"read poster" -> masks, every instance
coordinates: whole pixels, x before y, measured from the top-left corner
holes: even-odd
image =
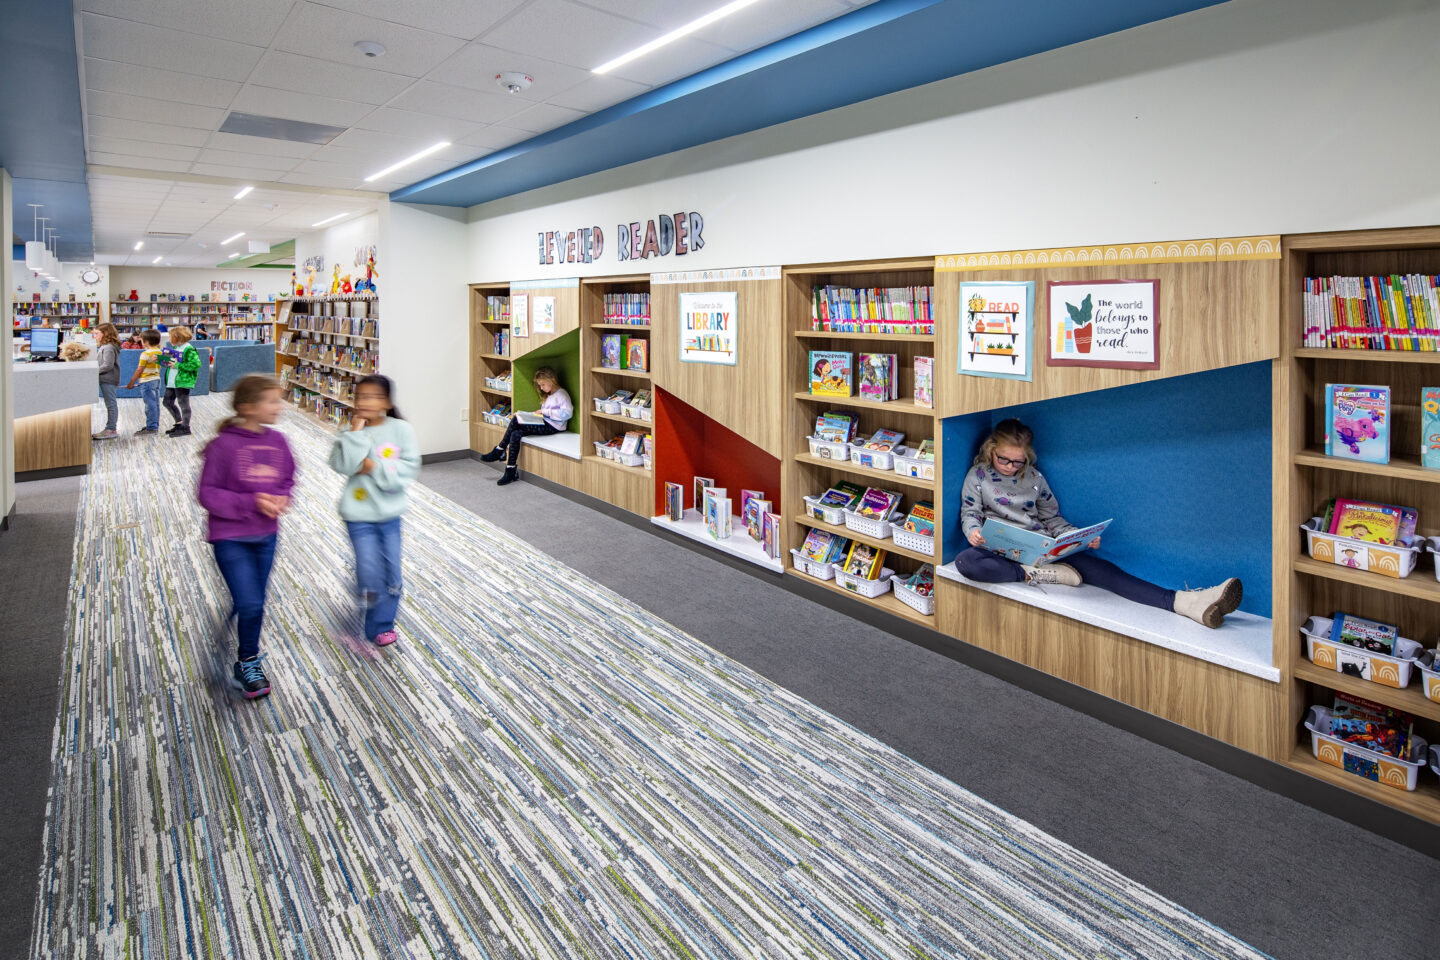
[[[705,293],[681,293],[680,298],[680,358],[681,362],[736,365],[738,360],[738,336],[737,291]]]
[[[961,374],[1032,381],[1034,282],[973,282],[960,285],[960,344],[957,372]]]

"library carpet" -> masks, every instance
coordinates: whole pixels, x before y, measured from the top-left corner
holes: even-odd
[[[406,523],[405,589],[399,644],[377,650],[354,638],[349,543],[333,508],[341,481],[324,466],[330,438],[316,422],[291,412],[284,423],[302,470],[295,509],[284,522],[263,646],[275,693],[246,703],[228,687],[233,639],[224,623],[225,591],[203,542],[192,490],[202,437],[101,443],[81,497],[51,790],[31,953],[37,957],[772,958],[1234,958],[1263,956],[1204,920],[928,770],[418,484]],[[208,424],[225,412],[222,397],[194,400],[196,423]],[[139,404],[125,404],[122,426],[136,429]]]

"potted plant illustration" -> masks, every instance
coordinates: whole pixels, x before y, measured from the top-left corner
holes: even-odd
[[[1093,329],[1091,323],[1092,307],[1093,307],[1091,294],[1087,294],[1079,308],[1066,301],[1066,307],[1074,326],[1074,342],[1078,353],[1088,354],[1091,348]]]

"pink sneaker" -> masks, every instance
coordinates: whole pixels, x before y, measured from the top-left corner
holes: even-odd
[[[384,646],[394,643],[398,638],[398,634],[393,630],[389,630],[381,633],[375,637],[374,641],[377,646]]]

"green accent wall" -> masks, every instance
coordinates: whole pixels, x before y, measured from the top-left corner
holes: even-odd
[[[516,356],[512,359],[513,381],[513,409],[517,411],[533,411],[539,409],[541,398],[533,383],[533,372],[541,366],[550,366],[559,373],[560,384],[569,394],[575,405],[575,412],[568,424],[567,432],[580,433],[581,373],[579,350],[579,329],[569,332],[530,352]],[[511,338],[512,350],[523,341]]]

